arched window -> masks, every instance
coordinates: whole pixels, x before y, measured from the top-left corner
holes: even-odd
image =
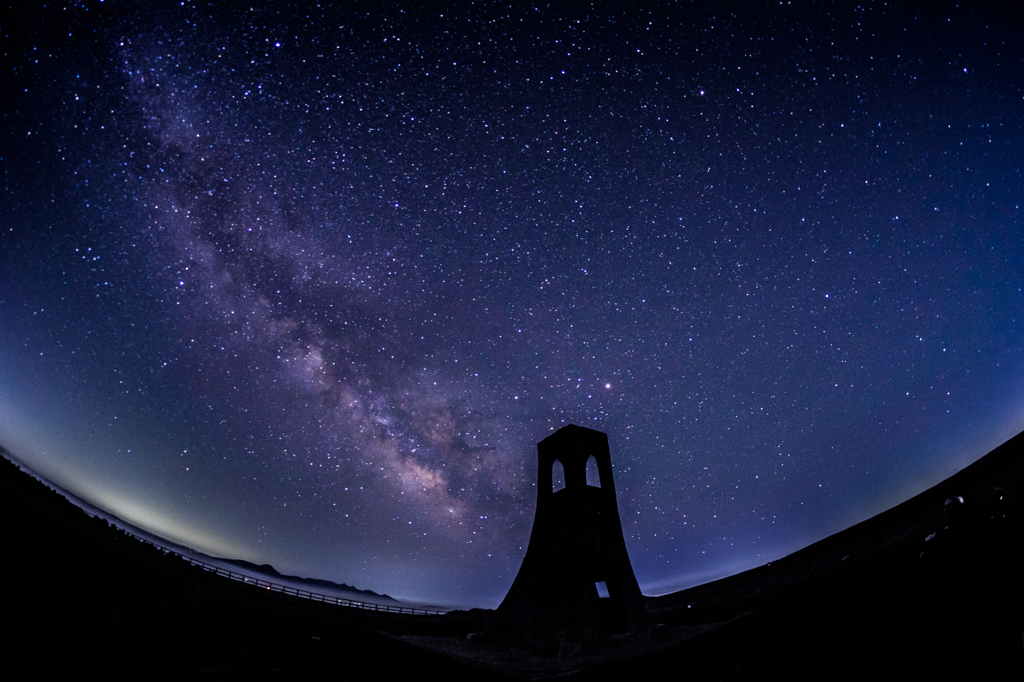
[[[557,492],[565,487],[565,479],[563,465],[559,460],[555,460],[552,469],[552,492]]]
[[[596,459],[592,456],[588,458],[586,465],[586,482],[588,486],[601,487],[600,476]]]

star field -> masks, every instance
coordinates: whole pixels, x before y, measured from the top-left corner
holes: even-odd
[[[688,6],[565,10],[474,3],[465,8],[295,4],[83,2],[73,7],[48,7],[4,25],[0,315],[0,443],[53,481],[139,525],[194,548],[418,600],[494,607],[508,589],[526,549],[536,495],[536,442],[566,422],[608,432],[626,542],[642,590],[654,595],[765,563],[891,506],[976,459],[1024,427],[1024,227],[1020,208],[1024,151],[1021,27],[1008,6],[899,8],[883,3],[766,3],[754,9]]]

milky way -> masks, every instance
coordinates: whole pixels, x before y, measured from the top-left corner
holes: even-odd
[[[87,2],[25,16],[4,26],[0,343],[0,444],[55,482],[141,526],[192,547],[419,600],[494,607],[512,581],[528,541],[536,492],[536,442],[566,422],[608,432],[626,541],[641,587],[651,595],[764,563],[876,513],[948,475],[1024,427],[1024,230],[1020,208],[1024,151],[1024,55],[1013,13],[939,6],[921,12],[882,5],[765,5],[754,10],[618,9],[332,9],[282,4]]]

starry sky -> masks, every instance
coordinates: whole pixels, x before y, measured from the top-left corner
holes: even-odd
[[[1012,5],[903,7],[885,3],[673,3],[643,10],[615,2],[576,7],[409,3],[113,2],[107,0],[4,12],[0,88],[0,445],[54,482],[141,527],[210,554],[272,564],[284,573],[331,579],[411,600],[493,607],[504,597],[526,550],[536,497],[536,442],[568,422],[608,432],[626,545],[643,592],[660,594],[763,564],[877,513],[954,473],[1024,427],[1024,41]]]

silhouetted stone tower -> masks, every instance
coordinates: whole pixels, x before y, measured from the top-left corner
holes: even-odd
[[[607,434],[569,424],[538,443],[539,465],[537,507],[531,538],[519,573],[487,629],[488,635],[546,646],[647,629],[648,621],[643,599],[628,557],[617,507]],[[595,458],[601,486],[587,486],[586,471],[589,458]],[[559,460],[564,472],[565,489],[553,491],[553,466]]]

